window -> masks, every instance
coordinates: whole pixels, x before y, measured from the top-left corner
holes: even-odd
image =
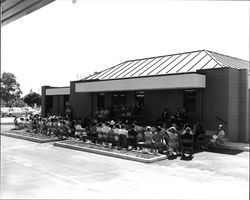
[[[196,112],[196,90],[184,90],[184,108],[188,110],[186,111],[192,112]]]
[[[97,96],[97,106],[99,110],[102,109],[106,108],[105,107],[105,93],[98,93]]]
[[[126,112],[126,93],[124,92],[116,92],[112,94],[112,101],[113,111],[115,115],[118,115],[123,113]]]

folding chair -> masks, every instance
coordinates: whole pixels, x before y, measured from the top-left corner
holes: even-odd
[[[103,132],[97,132],[97,142],[100,144],[102,144],[103,140]]]
[[[107,147],[108,141],[108,133],[104,132],[102,132],[102,142],[104,142]]]
[[[118,133],[114,133],[114,145],[117,146],[118,146],[119,138],[119,134]]]
[[[185,153],[187,153],[191,156],[193,156],[194,152],[194,146],[193,137],[189,139],[181,139],[181,146],[182,156],[185,156]]]

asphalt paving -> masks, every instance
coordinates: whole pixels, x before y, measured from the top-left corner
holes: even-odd
[[[1,199],[56,199],[151,199],[235,199],[239,200],[244,199],[249,199],[249,152],[231,151],[221,153],[209,152],[202,152],[195,154],[193,160],[187,161],[178,159],[160,161],[155,163],[147,164],[83,152],[56,147],[49,143],[41,144],[13,138],[1,136]],[[8,129],[10,126],[2,126],[1,129]]]

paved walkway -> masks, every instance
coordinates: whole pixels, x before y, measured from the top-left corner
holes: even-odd
[[[104,156],[61,148],[53,146],[51,143],[41,144],[13,138],[1,136],[1,198],[5,199],[9,198],[13,199],[22,198],[26,199],[31,198],[68,199],[72,198],[91,199],[103,198],[128,199],[203,199],[248,200],[249,194],[249,152],[244,152],[233,154],[223,154],[208,152],[197,153],[192,161],[185,161],[178,159],[170,160],[166,160],[151,164],[147,164],[130,161]]]
[[[234,150],[249,151],[249,143],[242,143],[230,142],[226,142],[225,147],[227,149]]]

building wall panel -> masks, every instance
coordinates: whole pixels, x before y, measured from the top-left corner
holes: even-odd
[[[199,71],[206,74],[206,88],[203,90],[202,95],[202,123],[204,124],[204,128],[207,130],[217,130],[219,124],[223,124],[225,126],[226,130],[226,135],[228,129],[227,125],[228,121],[228,97],[229,93],[228,88],[228,70],[226,69],[216,69],[212,70],[205,70]]]
[[[228,70],[229,74],[228,81],[228,130],[230,134],[229,133],[228,139],[231,141],[238,141],[239,139],[240,131],[239,127],[240,117],[239,109],[240,107],[240,103],[239,99],[240,95],[240,84],[239,86],[240,81],[239,70],[229,68]]]
[[[69,98],[71,108],[73,109],[73,117],[76,118],[80,118],[84,117],[91,118],[92,116],[92,97],[91,93],[76,93],[75,90],[75,83],[73,80],[70,84],[70,100]]]

